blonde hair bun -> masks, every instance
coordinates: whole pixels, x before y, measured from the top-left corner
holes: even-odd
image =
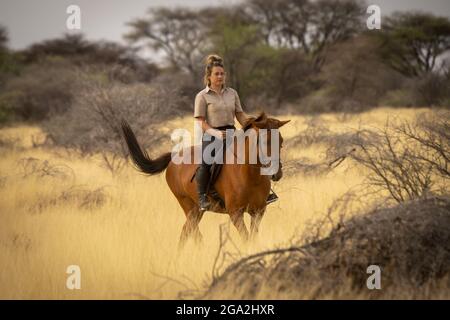
[[[210,54],[212,55],[208,55],[206,59],[206,65],[210,66],[217,65],[223,65],[223,60],[220,56],[215,54]]]

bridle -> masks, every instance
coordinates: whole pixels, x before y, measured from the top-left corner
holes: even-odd
[[[270,164],[263,164],[261,163],[257,164],[243,163],[246,165],[250,167],[257,168],[269,168],[270,166]],[[234,146],[233,149],[232,153],[234,157],[235,160],[238,160],[238,156],[236,155],[234,151]],[[259,135],[257,135],[257,141],[256,145],[259,150]],[[281,169],[282,165],[281,159],[278,159],[280,167]],[[231,145],[227,147],[231,147]],[[225,152],[226,154],[226,149]],[[234,137],[232,138],[234,139]],[[232,141],[234,142],[234,140]]]

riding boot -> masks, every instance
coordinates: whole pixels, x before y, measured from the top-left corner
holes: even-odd
[[[272,191],[271,195],[270,193],[266,201],[266,204],[269,204],[278,200],[278,196],[275,194],[276,193]]]
[[[208,200],[206,191],[210,176],[209,167],[205,165],[200,165],[196,175],[197,188],[199,200],[199,205],[200,211],[206,211],[210,208],[210,204]]]

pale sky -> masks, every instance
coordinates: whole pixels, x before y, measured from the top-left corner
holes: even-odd
[[[60,37],[63,33],[68,32],[66,28],[66,20],[68,16],[65,9],[72,4],[77,4],[81,9],[81,31],[89,40],[106,40],[123,42],[123,35],[130,30],[125,24],[134,18],[143,17],[148,8],[160,6],[182,6],[196,7],[237,3],[241,0],[130,0],[126,1],[120,0],[41,0],[37,1],[23,0],[0,0],[0,24],[7,27],[9,35],[9,47],[16,49],[21,49],[35,42],[51,38]],[[367,4],[376,4],[380,6],[382,15],[388,15],[394,11],[413,10],[421,10],[431,12],[437,15],[450,17],[450,0],[367,0]]]

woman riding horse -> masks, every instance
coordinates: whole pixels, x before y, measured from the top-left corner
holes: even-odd
[[[194,116],[197,120],[203,131],[202,148],[202,155],[206,147],[217,139],[222,140],[225,146],[225,135],[227,129],[236,129],[234,125],[235,119],[243,126],[252,118],[243,111],[238,94],[235,90],[225,85],[225,79],[226,75],[222,58],[217,55],[209,55],[206,60],[204,79],[205,88],[197,94],[195,99]],[[206,162],[204,157],[202,156],[202,162],[196,174],[197,189],[199,200],[200,211],[206,211],[210,208],[210,203],[207,196],[207,187],[210,177],[210,169],[211,165]],[[267,203],[275,202],[278,198],[275,193],[271,193],[267,199]],[[226,150],[224,146],[221,150]]]
[[[203,131],[207,131],[202,137],[202,147],[203,151],[212,141],[208,140],[208,132],[212,132],[209,138],[221,139],[222,151],[226,150],[224,130],[234,128],[234,116],[241,123],[244,132],[255,133],[257,145],[267,145],[267,155],[272,156],[272,152],[279,156],[283,141],[279,131],[289,120],[281,121],[274,118],[269,118],[263,111],[258,117],[250,117],[243,112],[238,96],[235,90],[225,86],[225,74],[222,59],[214,55],[208,56],[205,72],[205,80],[207,87],[198,94],[195,101],[195,111],[194,116],[201,124]],[[256,235],[268,202],[276,201],[276,194],[270,194],[271,180],[278,181],[282,176],[282,167],[279,157],[274,160],[279,170],[271,176],[261,173],[265,164],[261,162],[253,163],[250,159],[251,137],[245,137],[245,143],[238,149],[244,153],[244,161],[240,163],[227,163],[223,165],[219,175],[215,180],[213,187],[223,203],[217,202],[211,211],[228,214],[233,224],[237,229],[241,237],[245,240]],[[179,247],[183,247],[188,238],[193,237],[198,241],[202,238],[199,228],[199,223],[209,206],[206,191],[209,175],[209,166],[202,151],[202,164],[197,172],[195,182],[192,178],[199,166],[195,162],[181,163],[172,160],[172,152],[167,152],[154,159],[150,158],[147,152],[141,148],[129,124],[124,120],[122,124],[123,134],[133,162],[140,171],[150,175],[159,174],[165,170],[167,184],[185,213],[186,220],[181,233]],[[190,159],[195,156],[198,146],[191,146],[182,150],[180,156],[186,153],[191,155]],[[251,217],[250,235],[245,225],[244,218],[244,212],[248,212]],[[272,137],[278,141],[272,149],[271,142]],[[258,147],[255,155],[260,156]]]

